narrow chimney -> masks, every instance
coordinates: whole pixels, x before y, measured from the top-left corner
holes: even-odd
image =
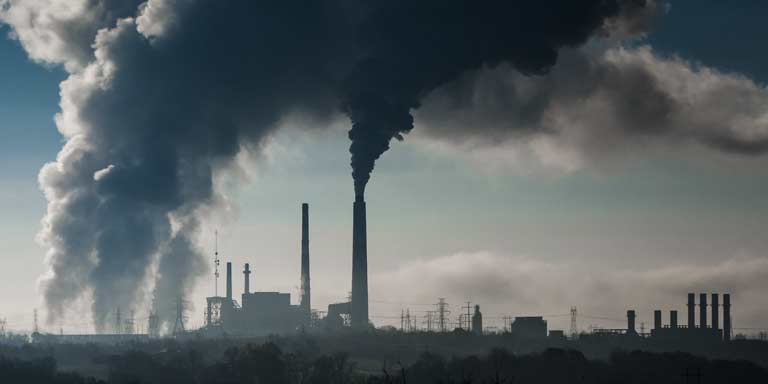
[[[732,326],[731,321],[731,311],[730,294],[723,294],[723,329],[724,341],[731,341],[731,330]]]
[[[243,269],[244,279],[244,293],[249,295],[250,291],[250,279],[249,275],[251,274],[251,271],[249,267],[249,263],[245,263],[244,270]]]
[[[688,325],[687,323],[688,328],[695,328],[695,297],[694,293],[688,293],[688,302],[687,306],[688,312]]]
[[[654,330],[658,330],[662,328],[662,311],[660,310],[655,310],[654,313]]]
[[[309,251],[309,229],[308,204],[304,203],[302,206],[302,228],[301,251],[301,291],[300,306],[303,313],[304,319],[305,322],[309,322],[311,315],[311,304],[310,300],[311,296],[310,285],[310,274]]]
[[[367,272],[367,250],[366,227],[366,206],[362,196],[357,195],[353,207],[353,234],[352,287],[351,310],[351,324],[353,328],[362,329],[367,328],[369,324]]]
[[[700,327],[703,328],[707,328],[707,294],[705,293],[700,293]]]
[[[226,265],[226,299],[229,301],[233,300],[232,299],[232,266],[231,262],[227,262]]]
[[[670,328],[678,328],[678,311],[676,310],[671,310],[670,313]]]
[[[719,296],[716,292],[711,295],[711,322],[713,330],[719,330]]]
[[[636,329],[635,324],[636,314],[634,310],[628,310],[627,313],[627,334],[635,335],[636,333]]]

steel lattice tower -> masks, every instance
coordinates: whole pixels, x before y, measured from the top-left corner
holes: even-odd
[[[575,339],[576,338],[578,334],[577,323],[577,308],[573,305],[570,309],[570,318],[571,316],[570,325],[570,331],[571,337]]]

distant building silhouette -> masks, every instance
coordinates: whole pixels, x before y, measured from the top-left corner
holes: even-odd
[[[480,311],[480,305],[475,305],[474,313],[472,317],[472,321],[471,330],[474,334],[481,335],[483,332],[483,322],[482,315]]]

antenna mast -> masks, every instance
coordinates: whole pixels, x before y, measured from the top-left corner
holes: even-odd
[[[218,297],[218,287],[219,269],[220,261],[218,253],[218,232],[216,229],[215,234],[215,257],[214,261],[215,267],[215,297]]]

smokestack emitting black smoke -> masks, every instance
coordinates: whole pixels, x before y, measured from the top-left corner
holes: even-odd
[[[160,309],[190,291],[195,278],[205,272],[205,259],[195,245],[201,212],[220,201],[212,179],[215,170],[228,167],[242,149],[258,150],[284,116],[297,113],[312,117],[321,126],[341,110],[350,117],[351,162],[356,200],[361,203],[376,160],[388,149],[392,138],[400,139],[414,128],[413,112],[428,94],[469,72],[504,64],[525,75],[545,74],[557,61],[559,48],[578,46],[594,36],[635,29],[653,1],[627,0],[470,1],[466,0],[277,2],[239,1],[188,1],[149,0],[137,9],[137,3],[91,0],[64,16],[48,3],[13,0],[0,9],[0,18],[11,26],[33,60],[64,65],[71,75],[62,85],[62,111],[56,122],[67,142],[56,160],[40,172],[40,181],[49,203],[40,239],[47,245],[49,271],[40,283],[51,320],[62,314],[66,305],[92,291],[95,324],[101,328],[114,307],[133,308],[139,301],[149,278]],[[665,126],[664,134],[674,130],[703,141],[708,137],[720,137],[719,143],[735,142],[724,150],[760,154],[766,148],[759,133],[728,130],[697,132]],[[470,125],[460,127],[466,135],[488,135]],[[604,81],[604,75],[622,72],[597,70],[590,81]],[[750,97],[763,94],[742,84]],[[653,103],[651,111],[669,110]],[[667,99],[654,97],[661,104]]]
[[[352,263],[352,284],[351,307],[351,326],[358,329],[366,329],[369,325],[369,320],[367,268],[367,239],[366,216],[366,204],[361,195],[357,195],[358,197],[353,204],[353,224]]]

